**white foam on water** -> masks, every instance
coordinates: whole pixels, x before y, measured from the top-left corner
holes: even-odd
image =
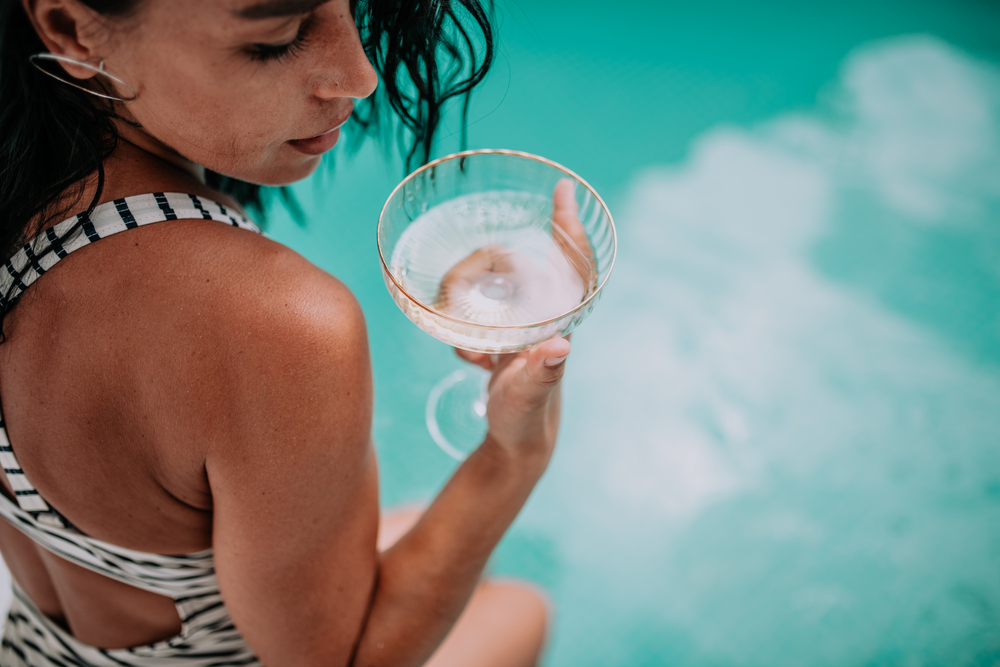
[[[862,51],[846,62],[843,83],[850,96],[850,109],[858,120],[847,137],[851,163],[857,180],[874,179],[873,190],[889,205],[911,216],[912,220],[947,222],[949,214],[966,213],[977,206],[984,194],[1000,195],[1000,174],[999,169],[1000,137],[996,113],[1000,105],[1000,76],[995,68],[974,61],[939,41],[929,38],[918,38],[882,51],[876,59]]]
[[[567,421],[553,468],[524,519],[525,525],[560,525],[567,588],[577,578],[587,581],[588,593],[567,593],[574,622],[586,627],[585,609],[606,608],[628,614],[653,637],[665,627],[688,637],[707,658],[725,664],[861,664],[879,655],[958,656],[992,637],[955,590],[974,590],[987,607],[1000,603],[1000,578],[995,567],[999,505],[983,499],[991,484],[1000,489],[1000,382],[995,372],[962,358],[934,334],[817,271],[809,251],[845,211],[903,216],[917,225],[969,225],[983,211],[1000,196],[1000,78],[995,67],[976,61],[931,37],[888,40],[858,49],[845,62],[836,99],[839,115],[788,115],[751,131],[720,127],[697,140],[683,166],[646,172],[635,181],[619,220],[619,260],[601,305],[577,336],[566,387]],[[585,664],[593,644],[557,644],[556,664]]]

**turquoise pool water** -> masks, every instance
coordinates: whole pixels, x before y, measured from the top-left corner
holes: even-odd
[[[557,613],[545,664],[551,667],[973,665],[1000,665],[1000,4],[984,1],[601,3],[590,0],[499,1],[502,57],[473,107],[470,146],[517,148],[554,158],[578,172],[604,194],[620,228],[619,261],[600,306],[576,334],[565,386],[565,425],[552,467],[493,559],[492,572],[529,578],[550,591]],[[448,348],[417,329],[396,309],[382,283],[374,240],[378,211],[403,169],[372,143],[353,158],[338,149],[335,169],[296,187],[309,219],[304,230],[275,210],[270,232],[342,279],[356,293],[368,317],[376,382],[376,436],[386,505],[430,498],[455,465],[434,445],[423,423],[424,403],[433,384],[460,365]],[[456,150],[458,125],[451,116],[438,153]]]
[[[620,228],[620,259],[600,307],[578,332],[566,381],[565,425],[552,467],[494,559],[493,572],[528,577],[548,588],[558,609],[546,664],[561,667],[612,665],[996,665],[1000,659],[1000,7],[993,2],[681,3],[502,2],[502,58],[474,105],[471,146],[516,148],[545,155],[572,167],[605,195]],[[305,231],[279,217],[272,232],[344,280],[356,292],[368,315],[377,387],[376,435],[386,504],[429,498],[454,466],[434,445],[423,424],[424,401],[434,383],[458,365],[450,351],[398,314],[381,281],[374,242],[376,215],[402,170],[371,145],[352,160],[338,152],[335,172],[299,189],[311,215]],[[452,119],[439,153],[455,149],[457,125]]]

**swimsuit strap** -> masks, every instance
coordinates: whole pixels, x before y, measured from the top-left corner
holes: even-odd
[[[148,224],[179,219],[195,219],[214,220],[259,233],[260,229],[241,214],[213,201],[190,194],[176,193],[151,193],[122,198],[97,206],[90,214],[80,213],[44,231],[16,252],[0,270],[0,310],[9,310],[28,287],[68,254],[108,236]],[[0,409],[0,461],[20,508],[27,512],[40,523],[50,527],[71,528],[69,522],[43,499],[28,479],[15,456],[6,429],[6,425]]]
[[[0,308],[13,303],[33,282],[68,254],[100,239],[126,230],[153,223],[181,219],[199,219],[219,221],[260,233],[258,227],[239,213],[216,202],[189,194],[175,193],[151,193],[122,198],[97,206],[90,214],[80,213],[50,228],[19,249],[6,263],[0,273]]]

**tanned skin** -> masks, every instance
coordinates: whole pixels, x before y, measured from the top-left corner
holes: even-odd
[[[132,549],[176,555],[213,547],[222,594],[239,630],[268,667],[363,665],[531,665],[538,659],[547,613],[539,596],[523,585],[480,582],[486,560],[544,472],[555,443],[559,421],[559,385],[570,343],[560,338],[495,362],[482,355],[462,355],[493,370],[488,410],[490,433],[425,510],[387,519],[381,538],[376,461],[371,441],[372,383],[365,321],[356,301],[342,283],[289,249],[251,232],[207,220],[179,220],[134,229],[78,250],[36,282],[4,322],[7,340],[0,348],[0,395],[11,441],[27,475],[46,499],[87,535]],[[317,136],[346,118],[354,100],[372,94],[378,81],[361,48],[347,0],[265,3],[254,0],[146,0],[128,17],[108,22],[75,0],[22,0],[35,28],[50,52],[104,65],[136,89],[137,100],[117,106],[122,142],[106,163],[107,181],[100,201],[157,191],[194,193],[236,207],[236,202],[204,185],[205,167],[261,184],[286,184],[308,176],[320,161],[289,142]],[[82,569],[40,548],[5,522],[0,522],[0,549],[17,583],[42,611],[84,642],[109,649],[146,643],[176,635],[181,625],[172,601]],[[251,56],[255,44],[291,43],[306,23],[306,44],[293,55],[265,62]],[[92,179],[62,201],[75,212],[95,193]],[[93,72],[67,65],[68,74],[84,79]],[[574,215],[557,197],[561,220]]]

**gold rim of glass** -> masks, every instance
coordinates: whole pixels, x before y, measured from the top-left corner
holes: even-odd
[[[522,329],[543,326],[564,318],[582,309],[599,295],[611,274],[615,263],[617,252],[617,235],[613,218],[604,200],[588,182],[571,170],[552,160],[526,152],[506,149],[474,149],[446,155],[430,162],[407,175],[393,190],[387,198],[380,213],[377,230],[381,230],[389,204],[400,189],[419,174],[444,162],[474,155],[493,154],[515,156],[533,160],[558,169],[584,186],[599,203],[608,220],[612,238],[612,249],[611,260],[604,278],[592,293],[575,307],[557,316],[541,321],[516,325],[486,325],[457,318],[426,305],[409,293],[395,278],[390,270],[382,247],[380,234],[376,233],[379,256],[384,275],[388,277],[399,291],[412,303],[434,315],[448,320],[483,329]]]

